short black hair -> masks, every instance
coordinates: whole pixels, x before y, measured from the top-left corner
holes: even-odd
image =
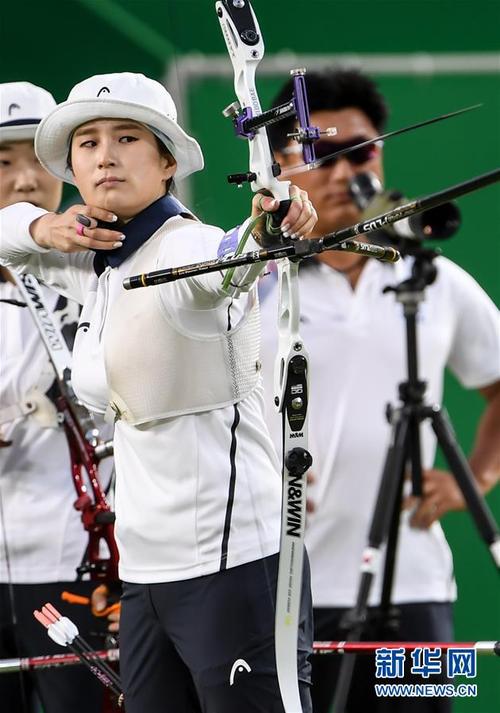
[[[336,68],[332,68],[319,71],[311,71],[306,73],[305,77],[309,108],[311,113],[324,110],[339,110],[351,107],[361,110],[369,119],[380,135],[384,132],[389,112],[386,101],[374,81],[358,69]],[[296,124],[295,116],[268,126],[268,135],[273,149],[278,151],[284,148],[289,142],[287,134],[292,132]],[[290,78],[275,97],[271,106],[275,107],[290,100],[293,92],[293,79]]]

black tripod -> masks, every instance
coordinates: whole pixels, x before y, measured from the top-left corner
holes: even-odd
[[[387,539],[381,600],[376,619],[387,631],[396,612],[391,605],[391,596],[404,482],[407,465],[411,467],[413,495],[421,496],[422,474],[420,440],[420,422],[430,419],[434,433],[481,536],[488,546],[496,566],[500,569],[500,536],[493,516],[479,490],[469,465],[456,440],[447,412],[439,406],[425,404],[426,382],[420,380],[418,374],[416,322],[420,303],[423,301],[425,288],[434,282],[438,271],[433,261],[438,252],[419,246],[412,251],[415,257],[411,277],[398,285],[385,288],[384,292],[393,291],[398,302],[402,304],[406,324],[407,380],[399,385],[399,396],[401,403],[397,408],[387,406],[387,418],[392,427],[391,439],[382,474],[381,482],[370,527],[367,546],[363,553],[360,582],[355,606],[349,614],[347,641],[358,641],[365,629],[368,612],[367,604],[372,583],[380,567],[380,549]],[[333,713],[344,713],[355,663],[355,655],[343,657],[333,705]]]

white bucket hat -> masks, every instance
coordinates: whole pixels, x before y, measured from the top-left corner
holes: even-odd
[[[28,82],[23,82],[0,83],[0,143],[28,140],[33,140],[38,126],[42,119],[56,107],[56,102],[50,93],[44,89]]]
[[[106,118],[129,119],[142,123],[166,136],[171,141],[167,144],[177,162],[176,179],[181,179],[203,168],[204,162],[200,147],[196,140],[185,133],[177,123],[177,111],[172,97],[161,84],[140,74],[125,72],[109,74],[96,75],[77,84],[71,91],[66,101],[58,105],[39,125],[35,139],[35,150],[41,164],[53,175],[69,183],[74,183],[74,177],[67,164],[71,136],[75,129],[89,121]]]

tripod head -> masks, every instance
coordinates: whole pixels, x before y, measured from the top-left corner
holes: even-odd
[[[420,295],[418,301],[422,301],[425,288],[432,284],[435,280],[437,276],[437,269],[434,263],[434,259],[440,255],[441,251],[437,249],[426,248],[421,244],[413,243],[410,249],[405,249],[404,254],[411,255],[414,259],[412,267],[411,276],[397,285],[387,286],[383,289],[383,293],[395,292],[397,301],[406,302],[409,294]],[[397,299],[400,295],[405,295],[405,298]]]

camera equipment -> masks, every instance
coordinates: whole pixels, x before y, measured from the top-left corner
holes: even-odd
[[[398,284],[383,288],[385,292],[393,292],[396,300],[402,306],[405,323],[407,378],[398,387],[399,404],[387,406],[386,416],[391,428],[391,435],[366,544],[361,561],[359,585],[355,605],[344,620],[347,628],[346,641],[361,641],[369,623],[377,627],[373,638],[394,637],[391,627],[397,624],[398,609],[392,605],[392,594],[404,485],[407,472],[411,473],[413,495],[422,496],[422,468],[420,424],[429,421],[438,443],[466,503],[478,532],[489,549],[496,567],[500,570],[500,534],[494,516],[479,489],[467,459],[456,439],[455,433],[445,408],[426,401],[427,382],[422,379],[419,370],[418,330],[420,305],[425,299],[425,289],[436,280],[437,268],[434,262],[438,252],[413,242],[419,248],[413,252],[414,258],[410,277]],[[333,713],[345,713],[356,657],[350,656],[342,662],[333,704]],[[380,604],[370,621],[368,606],[369,597],[374,578],[379,572],[383,572]],[[385,556],[382,548],[386,544]]]
[[[383,230],[378,232],[378,237],[384,242],[392,244],[396,243],[400,249],[417,242],[421,242],[426,239],[443,239],[451,237],[458,229],[460,225],[460,211],[454,202],[447,202],[395,223],[384,226]],[[384,213],[393,208],[406,203],[408,199],[399,191],[385,191],[378,177],[372,171],[356,175],[350,183],[349,190],[351,196],[356,205],[362,212],[362,219],[366,220]]]

